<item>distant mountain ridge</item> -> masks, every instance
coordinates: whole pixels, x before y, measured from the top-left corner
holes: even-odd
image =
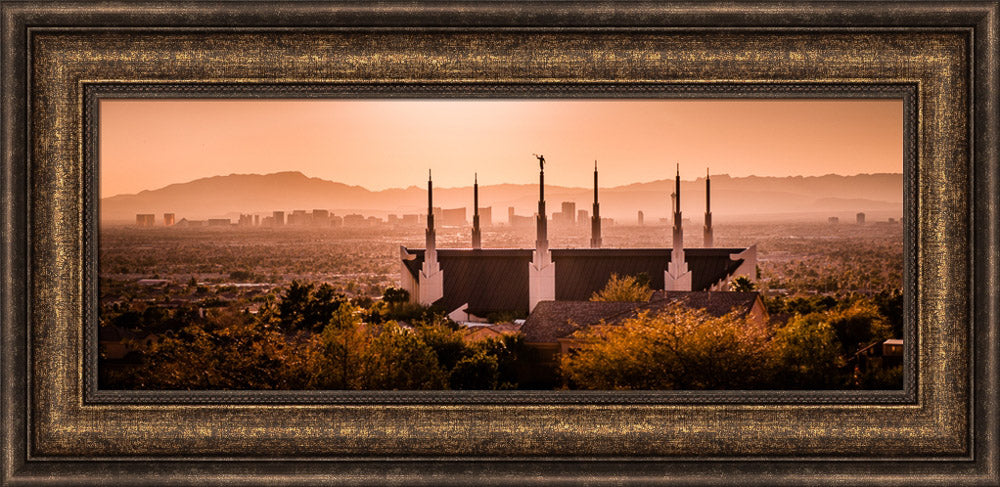
[[[101,199],[101,218],[103,222],[134,221],[136,213],[155,213],[158,222],[163,212],[175,213],[177,218],[200,219],[235,216],[241,213],[269,214],[273,211],[326,209],[338,214],[358,213],[377,216],[426,212],[426,188],[414,186],[373,191],[361,187],[307,176],[296,170],[269,174],[235,174],[207,177],[128,195],[119,195]],[[903,182],[901,174],[878,173],[849,176],[737,177],[711,175],[713,216],[768,214],[809,214],[875,211],[893,214],[902,212]],[[599,189],[602,216],[634,222],[637,211],[642,210],[648,221],[668,216],[670,209],[670,194],[673,190],[674,179],[665,179]],[[538,189],[534,184],[480,185],[480,207],[493,207],[493,222],[507,222],[507,208],[513,206],[518,215],[532,215],[537,205]],[[560,211],[562,201],[574,201],[577,210],[591,210],[593,188],[546,185],[546,200],[550,212]],[[705,181],[703,177],[693,181],[682,181],[682,210],[687,218],[700,219],[705,210]],[[434,205],[446,208],[466,207],[471,221],[472,187],[434,188]]]

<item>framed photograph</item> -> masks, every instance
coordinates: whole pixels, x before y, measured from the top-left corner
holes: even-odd
[[[162,5],[3,2],[3,464],[5,486],[49,481],[89,484],[581,484],[996,484],[998,478],[997,363],[997,4],[992,2],[880,4],[462,3],[170,3]]]

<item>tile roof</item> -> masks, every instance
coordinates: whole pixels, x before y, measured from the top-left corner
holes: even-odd
[[[719,317],[734,311],[738,311],[740,316],[744,316],[749,312],[760,295],[758,292],[744,292],[716,291],[712,292],[656,291],[650,300],[650,307],[661,309],[671,302],[682,301],[690,308],[703,309],[712,316]]]
[[[437,304],[450,311],[468,303],[470,313],[480,316],[495,312],[513,311],[528,312],[528,265],[531,261],[533,249],[438,249],[438,259],[444,274],[444,296]],[[551,249],[552,257],[556,267],[556,300],[585,301],[605,286],[612,274],[625,275],[647,274],[653,289],[663,289],[663,275],[670,260],[671,249],[627,249],[606,248],[602,249]],[[692,287],[696,290],[704,290],[734,272],[743,261],[730,259],[730,255],[742,252],[744,248],[685,248],[686,261],[692,273]],[[423,262],[424,249],[406,249],[415,259],[402,261],[412,276],[417,279]]]
[[[527,342],[554,342],[571,334],[580,328],[597,324],[603,321],[608,324],[615,324],[635,316],[641,311],[658,312],[677,302],[682,302],[692,308],[705,309],[708,314],[718,317],[736,310],[740,316],[745,316],[752,308],[759,295],[757,292],[693,291],[689,292],[675,291],[657,291],[648,302],[540,301],[521,329]]]
[[[603,320],[608,323],[614,323],[634,314],[635,310],[646,303],[642,302],[606,302],[584,301],[540,301],[521,328],[526,342],[556,342],[558,338],[566,337],[580,328],[599,323]]]

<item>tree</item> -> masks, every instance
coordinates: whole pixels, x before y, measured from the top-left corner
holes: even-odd
[[[759,387],[769,381],[772,365],[767,345],[769,337],[766,330],[734,315],[715,317],[700,309],[691,309],[681,304],[675,304],[655,314],[645,312],[618,325],[598,325],[579,330],[571,336],[580,345],[560,358],[560,371],[570,387],[590,389],[724,389]]]
[[[901,289],[894,289],[890,291],[883,291],[876,295],[874,300],[879,309],[880,314],[884,316],[891,327],[893,337],[903,337],[903,309],[904,301]]]
[[[634,276],[628,276],[620,277],[616,274],[612,274],[610,279],[602,290],[593,294],[590,301],[616,301],[635,302],[648,301],[654,292],[649,288],[648,283],[644,285],[640,283],[638,278]]]
[[[294,280],[281,296],[276,309],[276,315],[266,317],[276,319],[285,331],[309,330],[317,333],[321,332],[326,324],[331,320],[338,309],[349,301],[344,295],[335,291],[331,285],[324,283],[317,287],[313,283],[303,284]]]
[[[142,364],[117,386],[150,389],[294,389],[303,387],[305,363],[293,339],[267,325],[258,323],[241,313],[225,312],[206,316],[205,320],[184,327],[177,331],[169,331],[147,344],[134,344],[144,349]]]
[[[780,388],[833,388],[845,385],[845,377],[842,370],[846,362],[843,355],[844,351],[834,328],[830,323],[826,313],[818,312],[805,315],[797,315],[785,325],[777,329],[772,344],[772,348],[779,372],[775,377],[775,385]]]
[[[409,301],[410,297],[409,291],[401,288],[391,287],[387,287],[383,293],[382,300],[388,303],[405,303]]]
[[[865,298],[854,302],[845,309],[828,313],[829,321],[845,351],[852,354],[862,348],[872,343],[884,340],[890,337],[892,333],[891,327],[873,303]]]
[[[497,357],[486,352],[486,350],[480,349],[473,354],[465,357],[458,361],[452,370],[449,379],[450,388],[459,390],[468,389],[497,389],[499,374],[499,363]]]
[[[361,389],[378,390],[442,389],[446,387],[446,373],[439,364],[433,349],[421,340],[417,334],[393,322],[372,326],[372,339],[365,350],[361,370]]]
[[[460,332],[450,326],[442,318],[425,322],[418,322],[416,328],[422,340],[434,351],[441,366],[450,371],[461,360],[470,353],[469,352]]]
[[[306,346],[310,364],[309,375],[306,386],[311,389],[356,389],[360,387],[359,380],[361,364],[368,339],[354,306],[342,306],[336,312],[318,337],[314,337]]]
[[[756,287],[755,283],[745,276],[738,276],[730,282],[730,290],[734,292],[747,292],[754,291]]]

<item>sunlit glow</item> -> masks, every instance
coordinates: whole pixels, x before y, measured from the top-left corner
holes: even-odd
[[[315,177],[358,185],[374,190],[424,184],[428,167],[433,169],[438,187],[467,186],[478,171],[480,184],[529,183],[537,180],[537,162],[532,153],[545,154],[548,184],[585,187],[590,184],[594,159],[601,161],[601,185],[612,186],[672,177],[675,162],[681,164],[683,180],[703,176],[707,166],[716,174],[772,176],[902,172],[902,101],[894,100],[104,100],[100,102],[100,189],[103,197],[152,189],[204,177],[237,173],[268,173],[293,170]]]

